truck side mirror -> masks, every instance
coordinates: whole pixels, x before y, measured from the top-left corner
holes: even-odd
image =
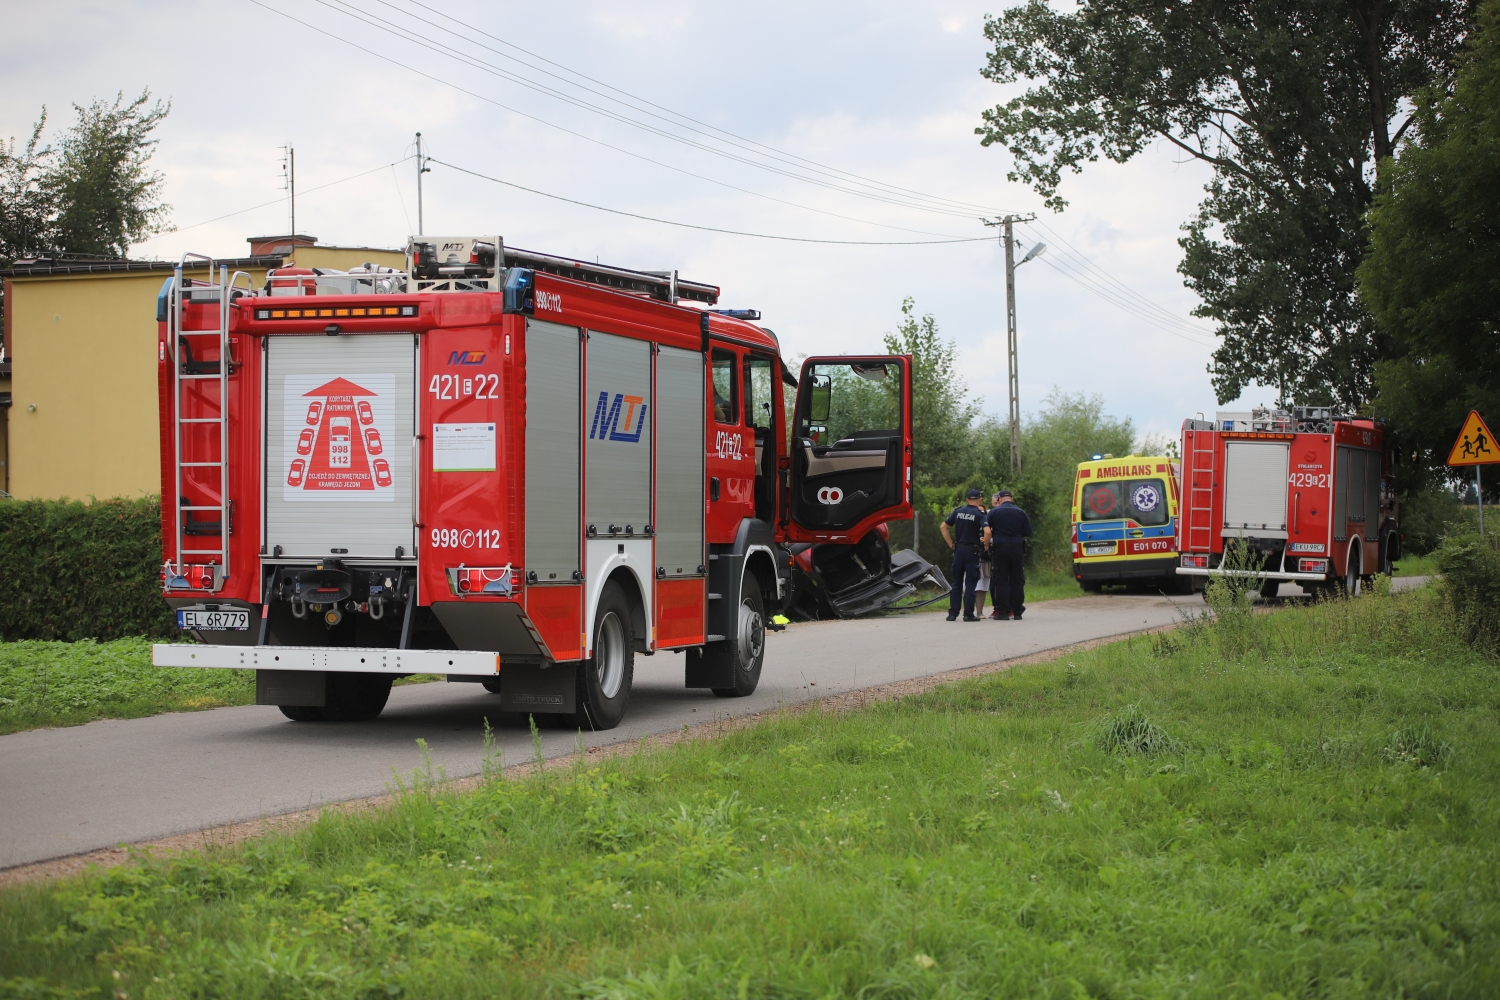
[[[815,422],[824,422],[828,420],[831,409],[831,378],[826,375],[814,375],[811,389],[809,418]]]

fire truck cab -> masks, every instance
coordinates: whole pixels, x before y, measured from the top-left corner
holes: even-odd
[[[886,521],[911,517],[911,357],[813,357],[793,373],[754,310],[716,310],[720,289],[666,272],[640,272],[508,248],[498,237],[415,238],[409,243],[407,271],[272,272],[263,289],[221,268],[211,284],[169,278],[158,300],[165,597],[200,643],[156,645],[158,666],[255,669],[258,700],[299,721],[370,719],[382,711],[394,678],[423,672],[481,682],[500,697],[500,708],[583,728],[611,729],[626,712],[637,655],[681,653],[684,684],[723,696],[748,696],[758,684],[771,615],[793,602],[790,543],[855,544]]]
[[[1187,419],[1182,425],[1183,513],[1179,523],[1180,574],[1203,577],[1233,575],[1259,578],[1264,596],[1274,596],[1281,582],[1293,581],[1312,591],[1341,588],[1354,595],[1374,573],[1388,573],[1400,554],[1400,536],[1391,466],[1383,425],[1374,420],[1337,415],[1324,407],[1297,407],[1290,411],[1261,408],[1247,412],[1219,412],[1215,420]],[[1225,554],[1240,545],[1249,563],[1224,567]]]

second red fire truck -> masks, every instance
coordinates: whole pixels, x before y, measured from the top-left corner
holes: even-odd
[[[406,272],[274,270],[263,289],[222,269],[209,283],[170,278],[158,301],[165,597],[200,645],[156,645],[153,662],[163,666],[256,669],[257,699],[296,720],[359,720],[380,714],[395,677],[424,672],[478,681],[500,696],[500,707],[587,728],[613,728],[627,709],[637,655],[679,653],[686,686],[742,697],[758,685],[770,616],[793,601],[789,545],[855,545],[885,521],[911,517],[911,358],[903,356],[815,357],[789,371],[775,337],[750,310],[715,310],[720,289],[665,273],[634,271],[506,248],[498,237],[412,240]]]
[[[1401,541],[1391,466],[1384,426],[1374,420],[1337,415],[1324,407],[1297,407],[1289,411],[1264,408],[1242,413],[1219,413],[1215,420],[1187,419],[1182,427],[1182,503],[1179,527],[1180,574],[1202,576],[1236,574],[1260,579],[1263,595],[1274,596],[1281,582],[1294,582],[1313,592],[1341,589],[1354,595],[1374,573],[1389,573],[1400,556]],[[1243,558],[1222,565],[1237,546]]]

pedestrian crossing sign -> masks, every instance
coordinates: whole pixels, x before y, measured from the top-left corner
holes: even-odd
[[[1446,464],[1450,466],[1474,466],[1500,463],[1500,447],[1477,411],[1471,410],[1450,453]]]

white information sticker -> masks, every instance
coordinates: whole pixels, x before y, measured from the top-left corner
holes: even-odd
[[[465,423],[461,424],[433,424],[433,452],[432,467],[434,472],[487,472],[496,470],[496,423]]]

